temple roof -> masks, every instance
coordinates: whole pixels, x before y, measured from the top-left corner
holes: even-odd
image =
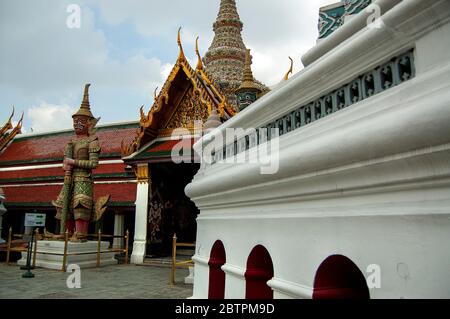
[[[0,167],[36,163],[58,162],[62,160],[65,146],[74,136],[73,129],[68,130],[38,134],[30,134],[16,137],[5,151],[0,156]],[[122,140],[126,140],[130,141],[134,136],[138,126],[138,122],[128,122],[126,123],[114,124],[102,126],[98,126],[96,134],[99,138],[100,145],[102,149],[101,158],[108,158],[115,157],[120,158],[121,154],[121,144]]]
[[[213,110],[216,109],[223,121],[235,115],[235,109],[230,107],[224,94],[222,94],[215,82],[208,74],[203,65],[199,54],[197,44],[197,54],[199,58],[196,70],[191,67],[184,53],[179,30],[178,35],[179,55],[175,64],[158,95],[155,94],[154,102],[149,112],[145,114],[142,106],[140,112],[140,127],[134,139],[131,143],[124,143],[122,147],[122,155],[126,157],[136,152],[142,147],[158,137],[162,137],[169,136],[175,129],[185,129],[188,133],[194,131],[194,122],[199,121],[204,124]]]
[[[18,136],[10,143],[8,148],[0,155],[0,186],[6,194],[6,206],[15,208],[38,207],[54,208],[51,203],[58,195],[64,179],[64,172],[62,168],[62,164],[64,149],[68,141],[74,137],[73,129],[68,130]],[[92,172],[96,184],[95,189],[96,198],[107,194],[111,195],[110,206],[132,207],[135,200],[136,190],[134,173],[128,169],[121,159],[121,140],[132,140],[140,123],[136,122],[122,122],[97,127],[96,134],[99,138],[99,142],[102,150],[100,156],[100,165]]]

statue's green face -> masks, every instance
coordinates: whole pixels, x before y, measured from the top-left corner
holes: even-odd
[[[88,135],[89,129],[89,117],[85,116],[74,116],[73,119],[73,125],[76,135]]]
[[[246,92],[238,94],[238,104],[239,108],[241,111],[251,104],[256,101],[257,97],[255,93],[251,92]]]

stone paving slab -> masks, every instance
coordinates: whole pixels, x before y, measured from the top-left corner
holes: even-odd
[[[66,284],[67,279],[70,273],[63,273],[59,271],[38,268],[32,271],[36,278],[21,278],[25,270],[20,270],[19,266],[0,263],[0,299],[119,299],[185,299],[192,296],[192,285],[184,285],[184,279],[189,273],[187,269],[177,269],[176,286],[170,286],[169,281],[170,268],[130,265],[116,265],[85,269],[81,269],[81,289],[69,289]]]

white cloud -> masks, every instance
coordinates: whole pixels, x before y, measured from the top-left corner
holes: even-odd
[[[244,24],[242,35],[246,46],[253,49],[255,77],[265,83],[271,85],[282,79],[289,66],[288,55],[296,61],[294,68],[298,71],[302,67],[301,56],[314,45],[318,35],[317,25],[319,8],[339,0],[282,0],[274,2],[273,0],[236,0],[239,15]],[[138,32],[144,36],[158,36],[175,41],[176,31],[179,26],[183,27],[182,36],[183,42],[191,49],[197,35],[200,35],[200,50],[204,54],[211,43],[214,35],[212,25],[216,18],[219,8],[220,1],[202,0],[176,0],[156,2],[152,1],[134,0],[125,1],[117,0],[102,1],[97,0],[102,18],[106,23],[116,26],[126,22],[133,24]]]
[[[89,81],[98,99],[95,107],[104,119],[119,121],[124,118],[138,118],[130,109],[150,104],[155,86],[161,87],[177,56],[176,33],[179,26],[183,27],[182,36],[185,53],[194,67],[197,59],[194,52],[195,36],[200,35],[200,52],[204,55],[214,36],[212,25],[218,13],[220,0],[182,0],[160,1],[134,0],[76,0],[81,7],[82,19],[80,29],[68,29],[66,23],[68,15],[67,8],[74,0],[0,0],[0,102],[6,105],[16,105],[18,110],[26,110],[32,105],[55,105],[65,106],[78,104],[83,85]],[[282,79],[289,66],[288,55],[295,60],[295,70],[301,69],[300,56],[314,45],[317,37],[318,7],[338,0],[236,0],[241,19],[244,23],[243,38],[246,45],[252,49],[254,76],[267,85],[273,85]],[[115,29],[134,33],[120,38],[121,43],[112,43],[109,37]],[[26,117],[27,128],[32,123],[33,129],[38,130],[37,121]],[[7,118],[9,111],[0,108],[1,118]],[[148,46],[141,49],[139,41],[148,41]]]
[[[41,132],[64,129],[70,129],[72,126],[72,116],[76,111],[76,109],[68,105],[54,105],[43,102],[38,106],[33,106],[27,111],[27,115],[31,122],[31,126],[30,131],[37,132]]]
[[[0,52],[0,85],[7,87],[20,87],[24,94],[38,97],[51,91],[59,90],[61,96],[79,89],[80,85],[92,81],[96,86],[130,88],[145,90],[152,82],[157,83],[161,82],[160,73],[161,63],[159,59],[138,54],[121,61],[112,57],[110,53],[110,46],[103,32],[95,24],[94,12],[87,5],[81,5],[82,20],[81,29],[69,29],[66,25],[67,14],[66,9],[72,0],[64,0],[56,2],[51,0],[30,1],[17,0],[2,2],[0,13],[0,38],[2,45]]]

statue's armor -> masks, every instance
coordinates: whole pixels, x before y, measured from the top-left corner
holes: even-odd
[[[71,209],[68,213],[67,219],[81,219],[87,221],[91,219],[93,212],[93,181],[92,170],[98,166],[99,161],[100,147],[97,136],[92,136],[80,139],[74,139],[66,146],[65,153],[65,157],[72,157],[75,161],[72,173],[72,181],[71,194],[64,194],[64,187],[56,200],[52,203],[57,209],[56,219],[60,219],[61,210],[64,202],[64,198],[68,197],[71,202]]]
[[[80,219],[88,221],[91,219],[93,211],[93,183],[92,170],[98,166],[100,149],[98,138],[95,136],[81,139],[76,139],[72,140],[73,150],[73,158],[75,162],[72,173],[73,189],[72,205],[75,220]]]

